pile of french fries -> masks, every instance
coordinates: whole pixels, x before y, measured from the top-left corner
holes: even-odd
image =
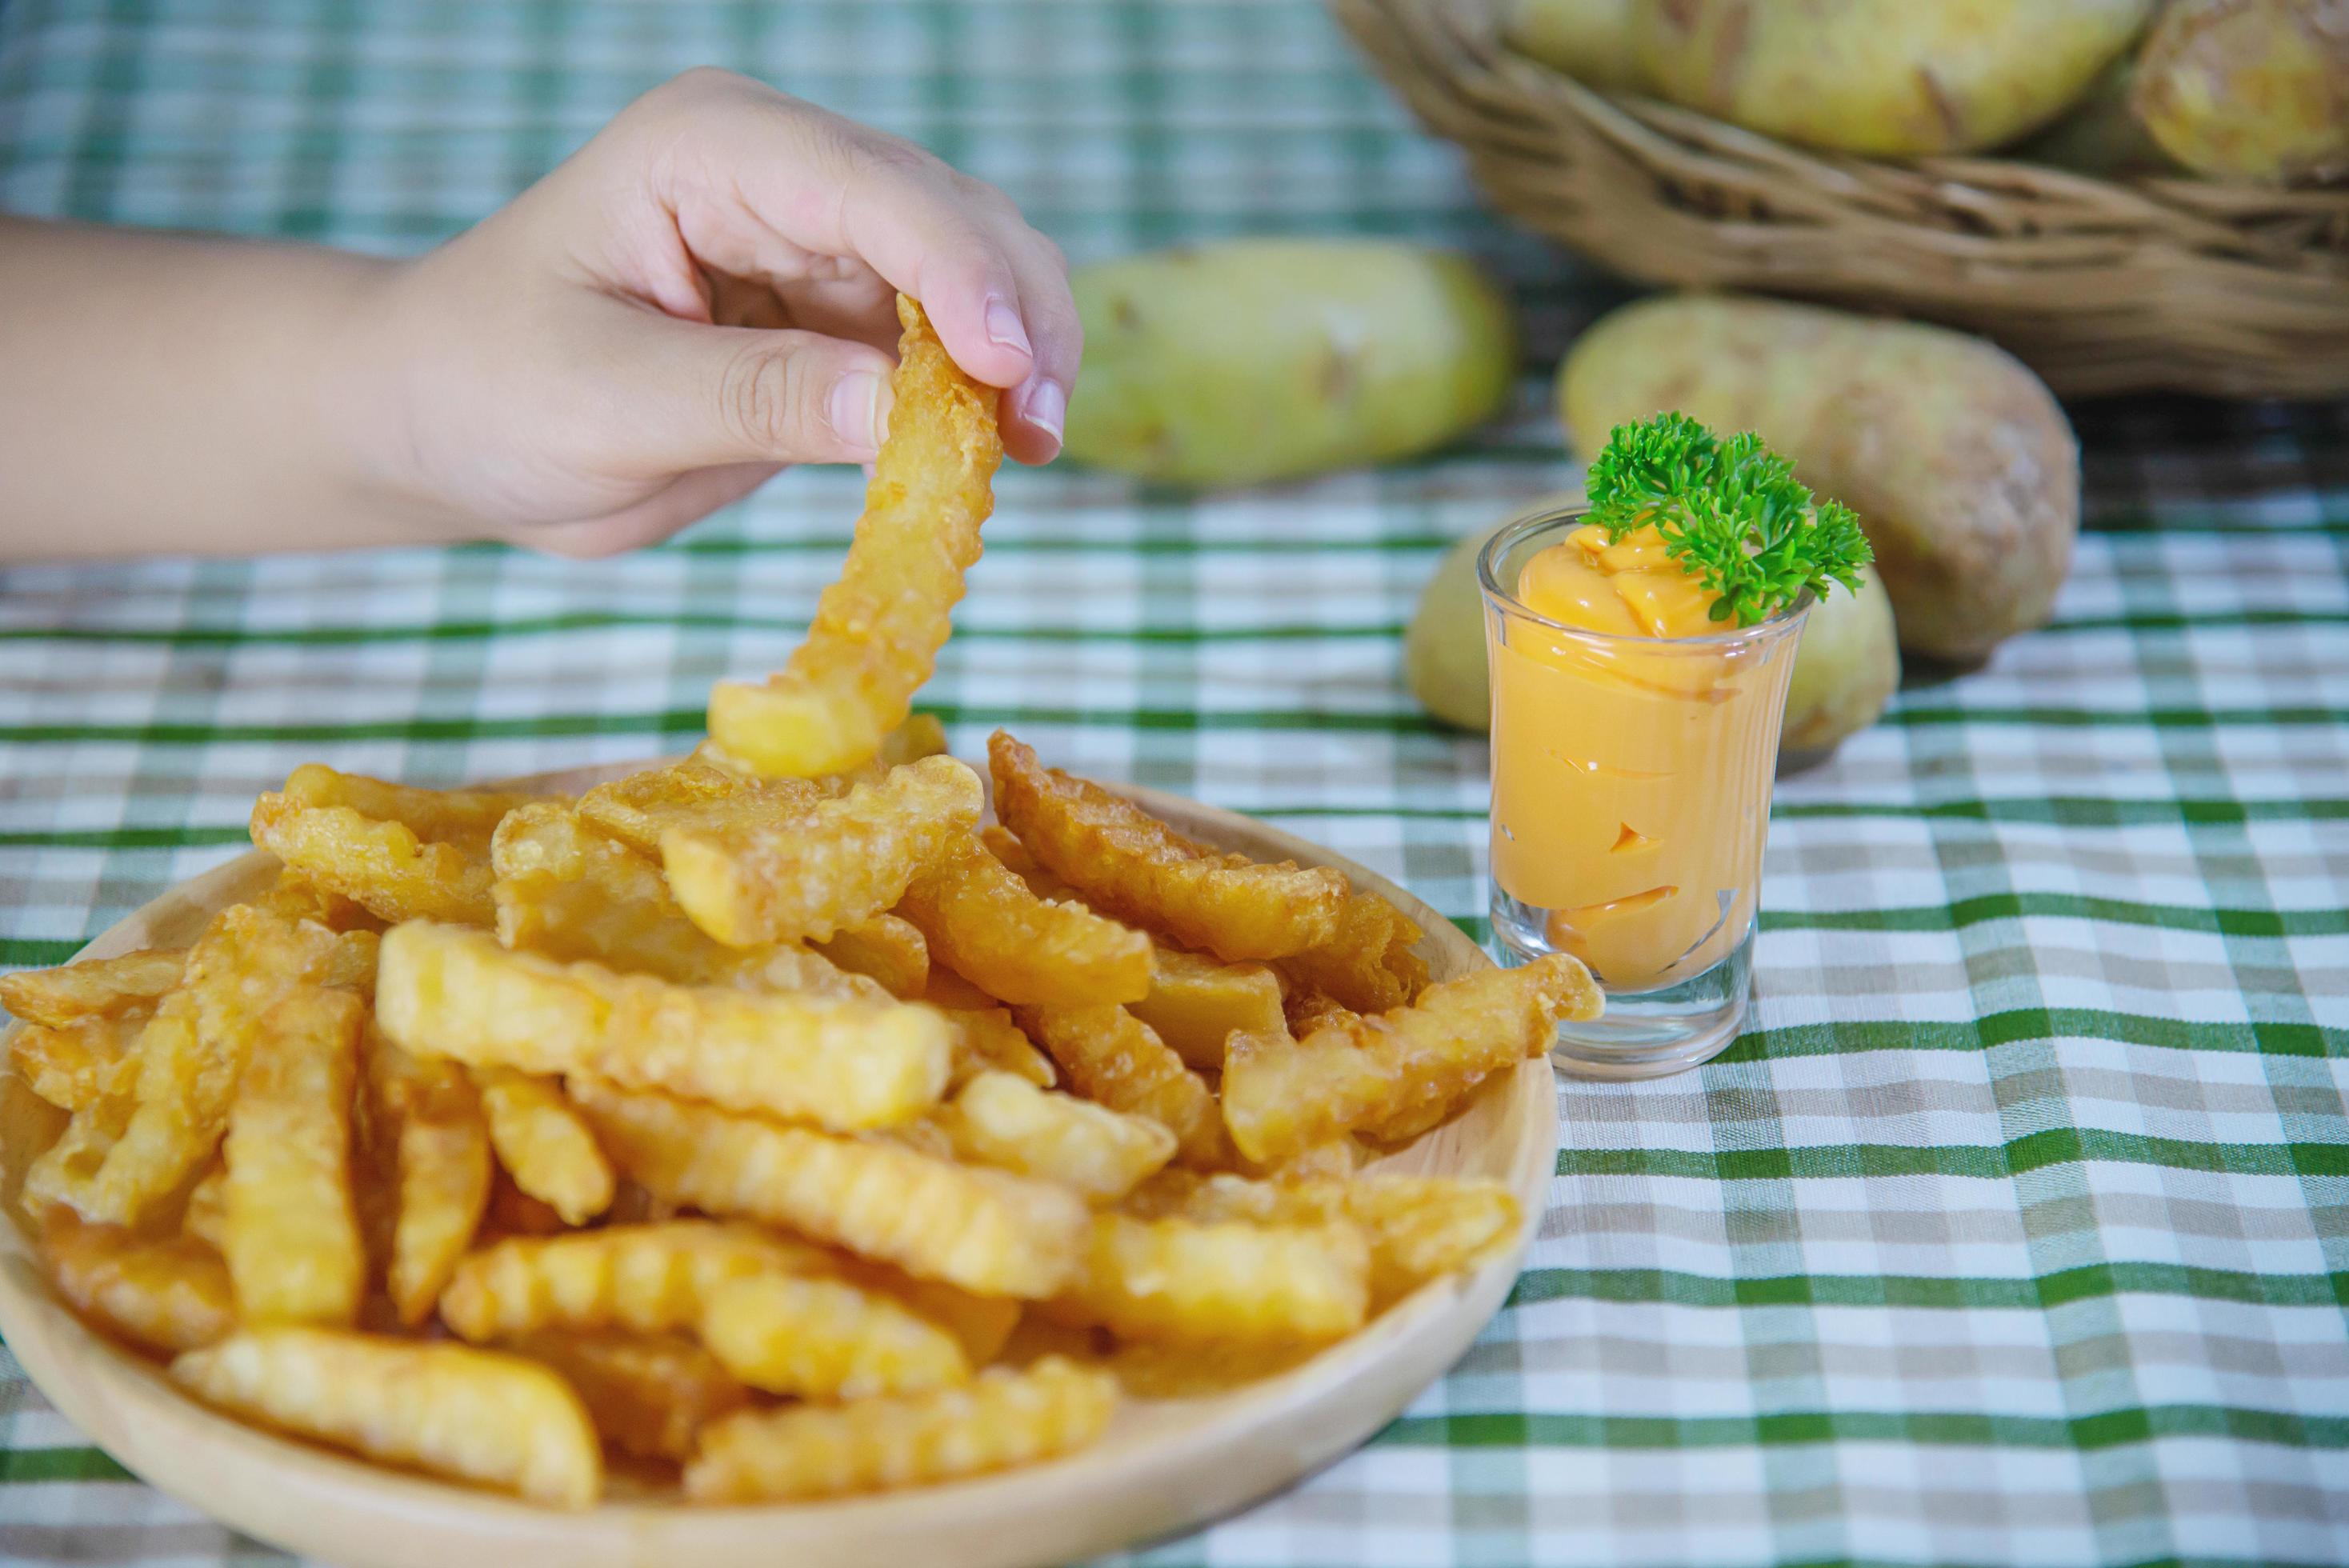
[[[0,979],[18,1077],[67,1116],[22,1190],[57,1293],[91,1324],[159,1357],[191,1394],[243,1418],[382,1460],[574,1509],[595,1503],[616,1471],[709,1503],[817,1498],[928,1483],[1042,1460],[1099,1438],[1123,1397],[1198,1396],[1296,1364],[1428,1282],[1509,1249],[1521,1215],[1500,1186],[1360,1170],[1457,1112],[1485,1079],[1547,1049],[1557,1017],[1595,1015],[1599,995],[1571,958],[1430,985],[1411,920],[1333,871],[1261,863],[1189,841],[1117,795],[1047,768],[1008,734],[990,743],[994,798],[908,703],[932,664],[988,503],[993,415],[909,308],[894,425],[843,582],[791,669],[730,699],[701,752],[566,799],[416,789],[309,765],[256,804],[252,833],[284,866],[262,895],[217,913],[194,944]]]

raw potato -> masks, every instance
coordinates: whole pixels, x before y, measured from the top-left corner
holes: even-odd
[[[1490,728],[1488,651],[1482,595],[1476,574],[1476,559],[1485,542],[1501,525],[1469,534],[1456,543],[1424,586],[1405,637],[1404,662],[1408,683],[1416,698],[1436,719],[1463,729],[1484,733]],[[1570,504],[1571,498],[1560,497],[1558,504]]]
[[[2163,14],[2140,56],[2132,101],[2135,114],[2159,146],[2189,169],[2223,180],[2269,184],[2314,183],[2349,170],[2349,4],[2343,0],[2177,0]]]
[[[1858,593],[1837,591],[1822,596],[1806,620],[1791,679],[1779,748],[1779,769],[1789,772],[1826,759],[1843,739],[1876,722],[1899,686],[1900,664],[1891,603],[1875,569],[1864,568]]]
[[[1563,72],[1588,86],[1602,89],[1640,90],[1642,77],[1631,49],[1630,15],[1634,0],[1516,0],[1504,23],[1503,37],[1511,48]]]
[[[2060,115],[2128,45],[2150,15],[2151,0],[1631,0],[1633,57],[1661,96],[1758,132],[1820,149],[1889,157],[1978,151],[2012,140]]]
[[[1580,338],[1560,371],[1561,417],[1578,452],[1597,453],[1615,425],[1675,407],[1723,433],[1750,429],[1791,460],[1804,483],[1856,509],[1874,547],[1906,652],[1951,660],[1978,660],[2005,637],[2044,623],[2068,568],[2079,518],[2079,449],[2062,411],[2044,385],[2003,350],[1951,331],[1753,298],[1681,294],[1640,302],[1612,314]]]
[[[1516,330],[1504,297],[1471,263],[1458,255],[1396,242],[1319,240],[1251,240],[1138,255],[1078,270],[1071,279],[1087,337],[1082,379],[1069,417],[1067,453],[1082,463],[1190,487],[1241,486],[1402,458],[1437,447],[1492,416],[1506,400],[1516,363]]]

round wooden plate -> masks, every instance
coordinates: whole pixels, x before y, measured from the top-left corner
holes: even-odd
[[[1210,1398],[1131,1402],[1099,1445],[1049,1464],[958,1483],[824,1503],[696,1509],[655,1499],[619,1499],[574,1515],[385,1469],[237,1423],[181,1396],[154,1363],[90,1331],[47,1287],[16,1202],[25,1169],[64,1121],[9,1071],[0,1075],[0,1191],[11,1222],[0,1226],[0,1335],[49,1400],[97,1444],[148,1482],[242,1531],[299,1553],[359,1568],[614,1568],[685,1563],[718,1568],[789,1561],[798,1568],[930,1561],[968,1568],[1027,1568],[1084,1557],[1198,1526],[1278,1491],[1347,1452],[1390,1420],[1460,1356],[1504,1300],[1547,1198],[1557,1147],[1557,1094],[1550,1064],[1536,1058],[1492,1084],[1465,1112],[1376,1168],[1501,1180],[1516,1192],[1528,1219],[1519,1247],[1471,1275],[1432,1283],[1355,1335],[1286,1374]],[[1421,951],[1440,980],[1490,964],[1464,933],[1392,883],[1319,847],[1236,814],[1150,789],[1124,791],[1190,836],[1259,857],[1331,866],[1394,902],[1428,932]],[[88,944],[85,957],[191,942],[212,913],[260,890],[277,862],[257,851],[168,892]],[[644,764],[546,774],[524,784],[573,793]]]

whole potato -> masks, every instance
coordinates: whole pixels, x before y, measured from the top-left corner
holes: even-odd
[[[1897,157],[1978,150],[2010,141],[2058,116],[2137,36],[2154,0],[1632,0],[1631,35],[1637,66],[1661,96],[1762,133],[1826,150]]]
[[[1557,68],[1586,85],[1603,89],[1640,90],[1642,79],[1630,47],[1630,15],[1632,0],[1514,0],[1503,26],[1503,39],[1516,52]]]
[[[1071,279],[1087,338],[1079,391],[1070,412],[1065,450],[1079,462],[1189,487],[1239,486],[1397,459],[1435,448],[1491,417],[1507,399],[1517,359],[1515,326],[1505,298],[1469,260],[1449,253],[1384,242],[1262,239],[1150,253],[1077,269]]]
[[[1615,425],[1675,407],[1722,433],[1751,429],[1792,462],[1804,483],[1858,512],[1895,609],[1902,648],[1948,660],[1976,660],[2005,637],[2044,622],[2068,567],[2080,516],[2078,447],[2060,407],[2041,382],[2002,349],[1952,331],[1759,299],[1688,294],[1655,297],[1615,311],[1579,338],[1560,371],[1561,418],[1578,451],[1595,454]]]
[[[2137,117],[2163,149],[2189,169],[2223,180],[2273,184],[2313,182],[2349,171],[2349,0],[2175,0],[2156,26],[2139,58],[2132,103]]]

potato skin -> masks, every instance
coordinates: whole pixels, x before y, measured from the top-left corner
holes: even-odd
[[[1630,20],[1632,0],[1515,0],[1503,25],[1503,37],[1513,50],[1551,67],[1594,88],[1640,91],[1643,79],[1632,53]]]
[[[1087,337],[1084,361],[1067,429],[1066,453],[1076,461],[1164,482],[1202,488],[1254,484],[1406,457],[1438,446],[1489,418],[1506,399],[1517,361],[1515,325],[1500,292],[1464,256],[1395,242],[1319,240],[1246,240],[1142,254],[1075,270],[1071,281]]]
[[[1857,593],[1837,589],[1820,596],[1806,621],[1789,687],[1779,750],[1779,771],[1791,772],[1825,759],[1843,739],[1876,722],[1899,686],[1900,668],[1893,611],[1878,573],[1865,567]]]
[[[1762,133],[1816,148],[1878,156],[1901,157],[1980,150],[2013,139],[2061,114],[2137,35],[2151,11],[2149,0],[1632,0],[1631,43],[1639,67],[1663,97]]]
[[[2167,152],[2190,170],[2225,181],[2272,184],[2313,183],[2349,170],[2349,0],[2177,0],[2164,13],[2141,52],[2131,103],[2137,118]]]
[[[2068,568],[2079,519],[2079,449],[2064,414],[2044,385],[2005,351],[1953,331],[1760,299],[1687,294],[1641,301],[1609,315],[1579,339],[1560,371],[1561,416],[1578,452],[1598,452],[1614,425],[1675,407],[1723,433],[1752,429],[1793,462],[1799,477],[1816,492],[1847,502],[1859,514],[1895,609],[1901,647],[1914,654],[1957,661],[1979,659],[2007,635],[2044,624]]]

